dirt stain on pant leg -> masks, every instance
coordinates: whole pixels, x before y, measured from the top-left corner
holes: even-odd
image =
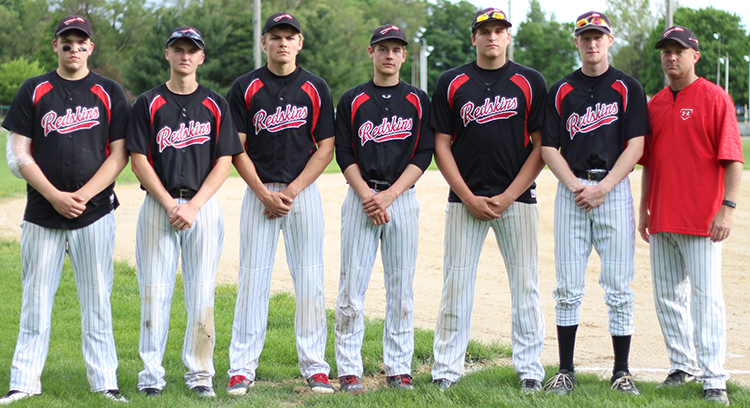
[[[194,332],[193,344],[196,361],[200,366],[202,370],[208,370],[212,361],[215,343],[214,311],[213,307],[207,307],[201,312],[201,316],[196,321],[197,328]]]

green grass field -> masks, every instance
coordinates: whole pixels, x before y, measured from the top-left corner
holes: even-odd
[[[319,396],[310,393],[298,371],[294,341],[294,298],[282,293],[271,298],[267,339],[257,373],[258,383],[245,398],[230,398],[224,390],[227,382],[228,352],[236,293],[236,285],[221,285],[216,288],[215,315],[216,333],[215,366],[217,374],[214,380],[218,398],[210,401],[200,399],[185,388],[183,382],[184,369],[180,356],[185,326],[184,294],[180,277],[176,285],[167,349],[164,360],[167,384],[163,396],[153,401],[137,393],[137,374],[142,368],[138,353],[140,303],[135,269],[121,262],[115,265],[115,283],[112,298],[115,336],[118,350],[120,391],[131,401],[130,407],[272,407],[311,406],[353,408],[358,407],[451,407],[463,406],[491,407],[557,407],[561,406],[596,407],[696,407],[708,406],[702,400],[702,387],[696,383],[677,390],[656,390],[654,383],[637,383],[643,395],[637,398],[624,397],[609,390],[609,383],[590,374],[579,374],[579,388],[569,397],[560,397],[543,394],[524,396],[518,392],[518,379],[509,363],[507,347],[470,342],[467,359],[475,371],[465,376],[460,383],[443,393],[430,384],[432,331],[416,330],[413,366],[416,390],[400,392],[384,388],[381,370],[383,320],[367,320],[363,354],[366,384],[381,383],[359,396],[339,394]],[[14,403],[13,407],[96,407],[117,405],[89,392],[80,347],[80,314],[70,262],[66,261],[53,312],[50,350],[42,378],[43,396]],[[0,329],[0,394],[7,391],[10,364],[17,336],[21,294],[19,244],[0,240],[0,278],[4,283],[0,288],[0,315],[4,316]],[[730,383],[729,392],[735,406],[750,406],[750,391]],[[332,365],[332,374],[336,373],[333,351],[333,312],[329,310],[326,360]],[[547,367],[548,377],[555,372],[555,367]]]

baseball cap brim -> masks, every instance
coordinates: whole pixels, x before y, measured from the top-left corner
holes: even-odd
[[[683,40],[678,38],[663,38],[656,42],[655,49],[660,49],[664,47],[665,43],[669,42],[667,41],[672,41],[679,44],[680,45],[684,48],[694,48],[694,47]]]
[[[597,31],[602,32],[602,33],[611,35],[611,30],[606,27],[594,25],[588,25],[575,30],[574,35],[577,36],[586,31],[594,30]]]
[[[192,41],[199,49],[204,50],[205,50],[205,45],[203,41],[201,41],[185,36],[182,37],[172,38],[167,42],[166,46],[169,47],[179,40],[184,39]]]
[[[401,41],[404,45],[408,45],[409,43],[405,40],[396,36],[387,36],[380,38],[371,42],[371,45],[388,40],[396,40]]]

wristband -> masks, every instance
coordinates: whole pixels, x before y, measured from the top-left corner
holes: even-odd
[[[727,200],[723,200],[722,203],[722,205],[724,205],[734,209],[736,208],[736,203],[732,201]]]

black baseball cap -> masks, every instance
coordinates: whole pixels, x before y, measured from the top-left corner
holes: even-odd
[[[507,27],[512,27],[512,25],[508,19],[506,14],[501,10],[497,8],[486,8],[477,12],[473,20],[471,28],[473,33],[481,24],[492,21],[500,21],[504,23]]]
[[[386,40],[393,39],[402,41],[405,45],[409,45],[405,34],[397,25],[388,24],[375,29],[371,38],[370,45],[373,45],[379,42]]]
[[[193,41],[201,50],[205,50],[205,44],[202,35],[199,30],[193,27],[185,26],[174,29],[167,40],[166,47],[170,46],[180,39],[185,38]]]
[[[301,30],[299,22],[295,17],[288,13],[284,12],[280,12],[270,16],[267,20],[263,29],[263,35],[272,28],[281,25],[288,25],[294,28],[296,31],[301,33]]]
[[[72,15],[61,19],[57,26],[55,33],[55,38],[65,32],[72,30],[78,30],[82,32],[87,35],[91,39],[93,39],[89,22],[81,16],[76,15]]]
[[[576,20],[574,35],[576,36],[585,31],[592,30],[596,30],[606,34],[612,34],[610,21],[604,13],[593,11],[589,11],[579,16]]]
[[[662,36],[657,42],[655,46],[656,49],[661,49],[667,41],[671,40],[676,42],[686,48],[692,48],[696,51],[699,51],[699,42],[688,28],[680,26],[672,26],[663,32]]]

